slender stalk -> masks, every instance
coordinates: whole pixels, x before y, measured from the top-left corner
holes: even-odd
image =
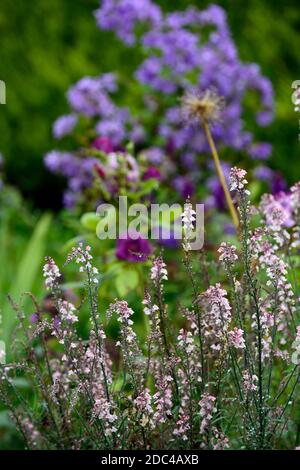
[[[95,303],[94,296],[91,287],[92,282],[90,272],[91,271],[87,270],[88,290],[89,299],[92,316],[94,326],[97,340],[98,342],[99,352],[102,356],[102,341],[99,332],[98,324],[97,319],[97,307],[98,307]],[[103,376],[105,388],[106,397],[108,402],[110,401],[110,397],[109,393],[108,382],[105,369],[103,362],[101,362],[101,368]]]
[[[265,433],[265,415],[264,404],[263,381],[263,363],[262,352],[263,354],[262,336],[261,313],[259,303],[259,298],[257,290],[256,280],[252,277],[249,261],[249,249],[247,241],[249,237],[249,231],[247,213],[247,202],[242,196],[240,205],[242,232],[241,234],[242,238],[243,249],[244,267],[249,289],[249,294],[253,301],[257,326],[257,338],[258,360],[258,365],[257,363],[258,371],[257,373],[258,377],[258,386],[259,408],[258,413],[260,428],[260,448],[263,448]]]
[[[202,377],[201,388],[203,389],[205,382],[205,368],[204,353],[202,333],[201,322],[201,313],[197,299],[198,293],[198,289],[195,283],[195,277],[193,273],[190,261],[189,253],[187,252],[183,261],[193,289],[194,297],[194,303],[196,312],[199,342],[200,354]]]
[[[240,227],[239,226],[239,221],[238,217],[237,212],[234,205],[227,185],[223,171],[218,154],[211,132],[209,126],[207,122],[203,121],[202,125],[208,142],[210,147],[213,158],[218,176],[225,195],[226,200],[233,222],[236,228]]]

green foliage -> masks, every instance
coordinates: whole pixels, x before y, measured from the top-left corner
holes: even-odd
[[[46,241],[47,235],[51,221],[51,216],[48,214],[44,214],[38,222],[31,237],[27,243],[23,248],[23,254],[19,262],[18,266],[15,266],[15,271],[12,278],[10,280],[10,285],[8,292],[13,299],[18,299],[23,292],[32,290],[36,277],[39,273],[41,266],[46,245]],[[14,311],[11,307],[9,300],[5,297],[2,301],[1,309],[3,313],[3,340],[7,341],[10,337],[15,321],[15,315]],[[3,268],[10,263],[10,250],[5,250],[6,238],[9,232],[9,228],[8,225],[4,227],[5,232],[1,246]]]
[[[131,290],[137,288],[137,287],[139,283],[139,278],[137,270],[133,268],[123,268],[118,274],[115,281],[116,285],[117,291],[120,297],[125,297],[128,293]]]

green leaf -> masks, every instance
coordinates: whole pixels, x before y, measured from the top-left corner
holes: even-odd
[[[132,193],[128,196],[132,199],[135,200],[139,200],[141,197],[146,195],[150,193],[154,190],[158,188],[159,184],[158,180],[154,178],[152,178],[142,183],[141,188],[140,190],[135,193]]]
[[[88,212],[84,214],[83,215],[80,220],[81,223],[84,228],[90,230],[94,232],[96,231],[97,224],[99,223],[99,216],[93,212]]]
[[[118,294],[122,297],[126,296],[130,291],[134,289],[138,286],[139,280],[138,272],[134,269],[130,269],[126,268],[126,269],[121,270],[117,276],[116,275],[115,283]]]
[[[19,264],[15,271],[15,277],[8,293],[14,300],[18,301],[20,296],[24,292],[31,291],[37,275],[41,267],[45,250],[47,236],[52,218],[51,214],[44,214],[38,222],[30,239],[25,249]],[[3,324],[3,339],[7,345],[16,319],[16,315],[7,298],[2,308]]]

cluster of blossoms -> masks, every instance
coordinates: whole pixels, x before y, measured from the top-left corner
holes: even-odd
[[[61,275],[59,269],[53,259],[47,256],[46,261],[46,262],[43,268],[43,275],[45,279],[45,286],[47,290],[52,289],[57,285],[58,281],[61,277]]]
[[[105,0],[101,2],[101,8],[95,12],[96,21],[100,28],[104,30],[113,30],[126,44],[130,45],[134,44],[136,39],[135,34],[136,22],[143,23],[153,27],[159,24],[161,20],[161,12],[159,7],[149,0],[134,0],[116,1]]]
[[[300,336],[297,287],[289,279],[289,271],[294,267],[288,263],[298,248],[293,246],[294,229],[299,212],[299,185],[295,185],[290,192],[294,225],[288,228],[283,220],[267,225],[265,214],[265,198],[253,219],[244,172],[236,167],[232,172],[233,189],[238,195],[240,219],[239,237],[241,249],[224,242],[218,250],[220,270],[225,266],[221,283],[215,282],[216,269],[196,272],[189,256],[185,258],[185,267],[191,280],[189,305],[178,309],[184,314],[173,322],[165,300],[168,284],[168,270],[161,255],[153,259],[149,277],[150,285],[138,310],[133,310],[126,300],[115,300],[106,311],[106,322],[116,318],[114,338],[107,338],[106,331],[107,323],[102,322],[98,310],[97,271],[93,269],[91,249],[82,243],[71,251],[66,262],[75,261],[86,280],[92,327],[84,341],[77,330],[78,309],[63,297],[59,280],[61,275],[54,261],[48,257],[44,266],[45,284],[55,301],[57,314],[51,323],[41,310],[36,321],[29,328],[23,313],[20,319],[27,346],[20,362],[1,368],[0,395],[29,448],[118,449],[225,449],[229,447],[253,449],[277,448],[288,442],[295,442],[294,427],[297,422],[293,406],[298,399]],[[38,394],[35,407],[15,387],[14,378],[22,374],[34,384]],[[140,342],[133,319],[143,311],[148,337]],[[53,348],[53,333],[59,344]]]
[[[245,341],[243,335],[244,335],[244,331],[242,329],[235,327],[231,332],[230,330],[228,334],[229,338],[229,342],[233,347],[237,349],[241,349],[245,348]]]
[[[194,223],[196,220],[196,216],[195,218],[196,212],[192,209],[192,204],[188,201],[184,206],[184,211],[182,215],[182,220],[184,236],[184,240],[183,247],[185,251],[190,251],[191,247],[190,242],[190,240],[192,237],[193,232],[194,228]]]
[[[248,271],[247,275],[257,307],[252,316],[252,327],[260,332],[260,347],[262,360],[267,360],[275,355],[288,361],[288,356],[283,347],[288,343],[290,334],[289,321],[293,321],[296,313],[295,298],[292,285],[288,278],[288,261],[282,253],[284,249],[289,249],[290,235],[287,229],[293,225],[294,210],[291,201],[292,196],[287,194],[281,194],[279,199],[286,202],[281,205],[274,195],[263,195],[258,210],[261,215],[261,226],[252,230],[248,233],[249,227],[246,219],[257,210],[252,210],[248,200],[249,192],[246,188],[247,183],[245,171],[234,167],[231,171],[231,189],[239,194],[242,229],[246,231],[248,237],[246,251]],[[252,283],[251,276],[256,276],[263,273],[266,277],[266,294],[261,293]],[[273,339],[274,329],[277,333],[278,341],[275,348]]]
[[[151,296],[146,291],[144,301],[143,299],[142,303],[144,306],[143,310],[145,315],[150,317],[151,319],[159,309],[159,308],[156,304],[152,304],[151,300]]]
[[[80,242],[77,248],[73,248],[71,253],[68,257],[67,262],[68,263],[74,259],[75,259],[76,263],[80,265],[80,269],[79,267],[80,272],[86,272],[89,277],[90,282],[97,285],[99,281],[97,276],[98,274],[98,269],[92,265],[91,261],[93,260],[93,256],[91,254],[91,247],[88,245],[84,247],[82,242]]]
[[[299,364],[300,362],[300,326],[297,326],[297,331],[295,340],[293,343],[293,347],[294,351],[292,355],[292,362],[295,364]]]
[[[34,426],[32,422],[31,422],[29,418],[26,418],[22,420],[22,425],[23,431],[31,445],[32,449],[38,449],[39,441],[40,443],[41,436],[39,432]]]
[[[78,322],[78,318],[76,314],[75,315],[76,310],[75,306],[71,303],[67,301],[59,301],[59,304],[58,309],[61,320],[66,321],[72,323]]]
[[[163,260],[161,256],[156,258],[155,257],[151,270],[151,279],[154,283],[159,284],[163,281],[166,280],[167,282],[168,278],[168,273],[166,267],[166,265]]]
[[[215,406],[216,397],[213,396],[206,393],[205,393],[202,398],[199,404],[200,405],[200,409],[201,423],[200,432],[201,434],[206,433],[208,429],[212,420],[213,415],[217,410]]]
[[[158,371],[155,377],[155,381],[156,393],[154,393],[153,398],[154,405],[156,410],[153,416],[153,420],[156,425],[161,425],[165,423],[171,419],[172,415],[173,399],[172,401],[173,394],[171,385],[173,380],[171,376],[169,375],[164,376],[163,374]]]
[[[146,1],[108,0],[102,3],[96,15],[100,29],[113,30],[122,40],[128,33],[128,26],[130,30],[130,41],[126,41],[128,45],[141,45],[147,57],[134,74],[137,80],[147,87],[148,94],[152,97],[152,106],[158,106],[155,93],[159,92],[166,96],[181,94],[183,90],[189,92],[190,88],[197,87],[204,91],[209,88],[215,88],[219,94],[225,98],[227,105],[222,115],[222,122],[215,126],[214,133],[216,139],[224,144],[239,150],[243,149],[254,159],[266,159],[270,155],[271,149],[270,145],[265,143],[256,144],[252,143],[252,135],[243,129],[241,101],[248,89],[256,89],[261,97],[262,108],[257,114],[257,123],[262,126],[269,124],[272,119],[273,109],[273,91],[270,82],[261,75],[259,68],[256,64],[243,64],[240,60],[229,30],[224,10],[215,4],[202,11],[190,6],[187,10],[164,14],[154,2]],[[207,151],[207,144],[200,132],[191,125],[184,128],[180,125],[181,118],[178,106],[174,101],[174,105],[165,106],[158,132],[165,139],[166,147],[171,146],[174,152],[179,151],[184,165],[194,166],[196,154]],[[122,13],[126,7],[130,20],[124,24]],[[142,30],[137,27],[142,21],[145,26],[141,34],[135,33]],[[208,29],[209,34],[206,40],[202,39]],[[190,76],[195,76],[195,81],[191,82]]]
[[[231,181],[230,190],[233,191],[240,191],[244,189],[248,182],[245,178],[246,174],[246,171],[242,169],[235,167],[231,169],[230,176],[230,183]]]
[[[150,428],[154,425],[152,425],[152,420],[151,418],[153,414],[152,401],[152,396],[149,389],[145,388],[139,395],[138,397],[134,399],[134,405],[137,411],[137,414],[141,416],[140,421],[141,426],[144,427],[149,426]]]
[[[255,375],[250,376],[249,371],[245,370],[243,373],[243,387],[247,395],[247,392],[253,392],[257,391],[257,387],[258,377]]]
[[[122,343],[126,355],[129,359],[136,354],[137,350],[136,339],[136,334],[132,328],[133,322],[131,318],[134,312],[128,305],[127,301],[116,301],[115,303],[111,304],[108,311],[110,316],[114,312],[116,312],[118,316],[118,321],[121,325]],[[121,346],[121,342],[117,342],[117,346]]]
[[[180,436],[183,441],[188,441],[189,435],[192,431],[193,414],[201,411],[193,401],[192,384],[197,387],[202,381],[202,370],[198,355],[199,354],[197,344],[193,332],[185,329],[181,329],[177,337],[178,347],[182,352],[178,366],[178,378],[179,390],[181,395],[181,399],[178,419],[173,434],[175,436]]]
[[[215,351],[220,351],[224,345],[226,340],[226,332],[231,321],[231,307],[227,298],[227,293],[225,289],[222,289],[220,283],[215,286],[211,286],[200,296],[199,301],[201,307],[205,310],[206,314],[203,318],[202,321],[205,333],[206,341],[210,344],[210,348]]]
[[[71,114],[58,118],[53,127],[54,136],[58,139],[73,134],[79,138],[80,147],[74,152],[51,151],[45,158],[45,162],[50,171],[60,173],[68,179],[68,188],[64,196],[64,204],[70,208],[80,204],[81,199],[90,197],[90,188],[96,179],[98,183],[100,173],[101,184],[106,183],[113,159],[111,153],[117,151],[126,152],[124,145],[131,141],[136,145],[138,153],[147,166],[142,176],[146,178],[149,173],[156,178],[164,178],[166,182],[171,181],[173,188],[185,198],[194,192],[196,184],[203,173],[198,170],[207,168],[206,162],[199,164],[198,155],[208,152],[208,145],[202,129],[194,125],[191,118],[183,127],[181,107],[174,97],[184,95],[183,108],[189,110],[200,103],[214,103],[213,135],[216,142],[249,155],[251,160],[265,161],[271,153],[271,146],[266,142],[254,143],[252,134],[244,129],[243,112],[243,100],[248,90],[256,90],[260,96],[261,108],[256,115],[258,126],[266,126],[271,122],[273,114],[273,92],[271,84],[261,73],[258,65],[241,63],[229,29],[225,12],[220,6],[212,5],[201,11],[191,6],[186,11],[178,11],[164,14],[156,3],[149,0],[103,0],[95,15],[99,27],[106,31],[112,31],[129,47],[139,48],[144,58],[142,62],[133,73],[141,111],[138,119],[130,114],[130,110],[115,103],[112,96],[118,91],[116,76],[110,72],[96,78],[85,77],[71,87],[67,94]],[[95,171],[99,157],[95,155],[95,149],[108,155],[107,164]],[[270,182],[274,180],[272,171],[263,166],[258,174]],[[211,183],[215,185],[215,195],[224,200],[214,177]],[[108,192],[113,191],[114,185],[108,184]]]
[[[50,171],[63,175],[68,181],[68,188],[64,195],[64,206],[71,208],[80,202],[81,195],[91,188],[95,180],[100,185],[105,185],[102,189],[102,199],[107,194],[112,195],[119,191],[121,175],[131,184],[136,183],[140,176],[139,168],[135,158],[123,150],[122,143],[131,141],[138,143],[143,140],[144,130],[132,117],[128,109],[117,107],[110,96],[117,91],[116,77],[111,72],[95,78],[85,77],[69,89],[67,96],[72,113],[58,118],[53,125],[53,134],[56,139],[61,139],[72,134],[79,136],[87,132],[86,125],[89,120],[93,120],[94,129],[88,132],[92,137],[88,147],[84,144],[75,152],[53,150],[45,156],[45,165]],[[94,202],[94,207],[100,201],[100,195]]]
[[[235,246],[225,242],[222,242],[218,250],[219,254],[220,252],[219,260],[225,264],[229,263],[231,265],[235,263],[238,259],[237,250]]]

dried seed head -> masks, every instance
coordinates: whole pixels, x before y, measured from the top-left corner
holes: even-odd
[[[209,89],[202,93],[196,92],[192,92],[190,91],[185,94],[181,100],[182,108],[182,114],[184,119],[189,122],[212,123],[219,121],[225,104],[224,98],[220,96],[212,90]]]

